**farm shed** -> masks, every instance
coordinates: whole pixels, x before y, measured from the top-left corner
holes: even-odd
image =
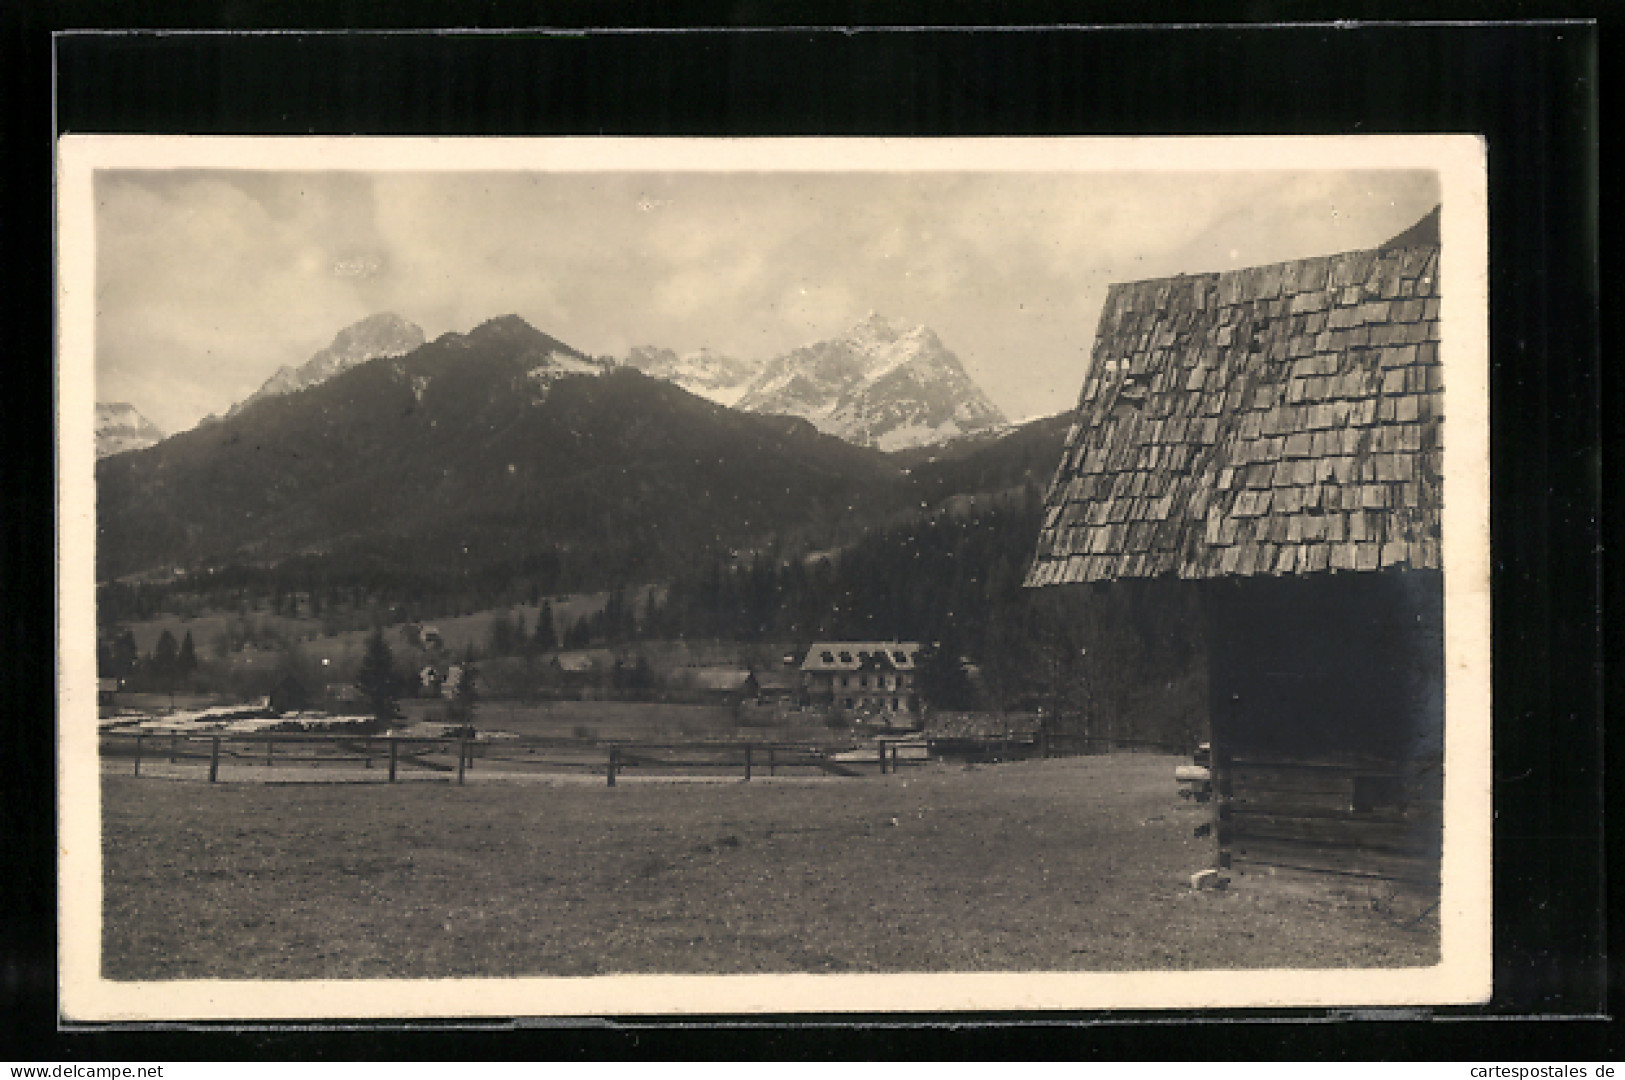
[[[1208,654],[1209,712],[1218,784],[1221,867],[1227,852],[1242,867],[1263,864],[1436,881],[1441,830],[1443,738],[1443,593],[1441,553],[1443,374],[1439,359],[1438,210],[1381,248],[1240,270],[1114,285],[1104,302],[1090,365],[1060,465],[1049,488],[1029,587],[1071,587],[1164,576],[1187,580],[1200,593]]]
[[[676,669],[672,672],[671,681],[676,686],[692,690],[708,699],[730,704],[756,697],[759,690],[754,675],[748,668],[732,666],[694,666]]]
[[[793,668],[792,669],[766,670],[754,672],[757,702],[764,704],[791,704],[797,701],[800,696],[801,681],[799,672]]]
[[[549,662],[557,677],[568,685],[579,685],[604,676],[613,669],[617,658],[613,651],[599,648],[564,651],[555,654]]]

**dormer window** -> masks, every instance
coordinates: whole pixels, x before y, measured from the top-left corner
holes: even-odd
[[[821,653],[821,661],[829,665],[835,663],[835,657],[833,651],[826,650]]]
[[[849,664],[853,662],[853,658],[850,652],[844,650],[840,652],[840,662],[844,664]]]

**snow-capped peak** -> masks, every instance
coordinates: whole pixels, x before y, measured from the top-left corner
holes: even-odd
[[[762,369],[764,361],[743,360],[727,356],[706,347],[679,355],[673,349],[646,347],[633,348],[626,358],[626,364],[651,376],[672,382],[697,395],[730,407],[734,406],[750,388]]]
[[[293,393],[322,383],[350,368],[379,357],[400,356],[424,344],[424,334],[420,327],[393,313],[379,313],[367,317],[339,331],[329,346],[319,351],[297,369],[285,364],[251,396],[231,407],[227,415],[234,416],[256,400]]]
[[[128,402],[98,403],[95,407],[96,454],[98,458],[152,446],[164,439],[166,434]]]
[[[741,361],[702,350],[680,356],[670,349],[634,348],[625,362],[651,375],[673,381],[699,396],[746,411],[801,416],[822,430],[857,443],[889,449],[922,444],[984,429],[1004,419],[928,326],[907,326],[873,310],[844,334],[765,361]]]

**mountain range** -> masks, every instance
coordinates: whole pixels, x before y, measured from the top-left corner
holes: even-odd
[[[821,431],[862,446],[893,450],[935,443],[958,436],[1003,427],[1006,418],[966,374],[960,361],[927,326],[904,327],[881,315],[872,313],[846,333],[769,359],[749,361],[705,351],[680,356],[670,349],[634,348],[625,363],[658,378],[667,379],[700,396],[744,411],[805,417]]]
[[[893,455],[826,434],[805,418],[733,410],[623,364],[593,358],[509,315],[461,334],[448,333],[407,353],[359,362],[301,391],[261,397],[250,406],[138,452],[111,456],[97,463],[98,577],[104,581],[161,567],[271,565],[293,558],[315,559],[333,567],[405,568],[418,578],[508,580],[546,561],[580,580],[659,580],[730,551],[830,549],[873,527],[971,492],[996,492],[1049,480],[1064,431],[1053,420],[1025,426],[1001,440],[988,433]]]
[[[489,321],[467,334],[447,334],[405,355],[362,363],[302,392],[266,398],[234,415],[180,434],[142,452],[109,457],[98,464],[99,572],[104,579],[151,567],[276,561],[300,554],[433,567],[446,574],[519,566],[542,551],[630,574],[668,572],[701,552],[728,550],[799,530],[822,533],[886,496],[898,471],[884,456],[821,434],[803,419],[737,413],[626,367],[604,365],[511,316]]]

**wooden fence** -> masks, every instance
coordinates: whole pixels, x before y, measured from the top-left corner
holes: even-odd
[[[214,733],[198,735],[104,732],[100,738],[103,760],[129,759],[131,775],[151,774],[155,765],[207,766],[208,781],[219,782],[223,766],[231,777],[268,779],[271,770],[346,768],[372,774],[351,779],[390,782],[408,779],[441,779],[461,784],[477,769],[515,778],[552,774],[601,775],[610,787],[625,775],[696,777],[736,775],[747,781],[756,776],[859,776],[887,774],[926,762],[926,755],[894,741],[870,747],[719,741],[668,742],[587,740],[568,738],[527,738],[481,741],[453,737],[363,736],[275,733]]]
[[[1217,864],[1219,871],[1280,868],[1437,887],[1439,880],[1442,831],[1442,770],[1437,762],[1412,763],[1283,761],[1233,756],[1216,746],[1213,756],[1214,830],[1217,840]]]
[[[598,739],[567,736],[481,740],[425,736],[288,733],[231,733],[182,734],[103,731],[100,743],[104,759],[129,759],[133,776],[154,765],[206,765],[211,782],[220,779],[220,769],[358,768],[379,780],[442,778],[463,782],[471,769],[494,770],[508,774],[597,773],[611,784],[621,775],[674,776],[737,775],[741,777],[795,775],[858,776],[886,774],[934,760],[994,762],[1117,752],[1175,753],[1176,749],[1162,744],[1086,739],[1073,735],[1022,733],[984,737],[884,739],[873,744],[689,739],[678,741]]]
[[[1042,731],[979,736],[924,735],[932,756],[965,761],[997,761],[1063,757],[1118,753],[1188,756],[1191,747],[1144,740],[1111,739]]]

